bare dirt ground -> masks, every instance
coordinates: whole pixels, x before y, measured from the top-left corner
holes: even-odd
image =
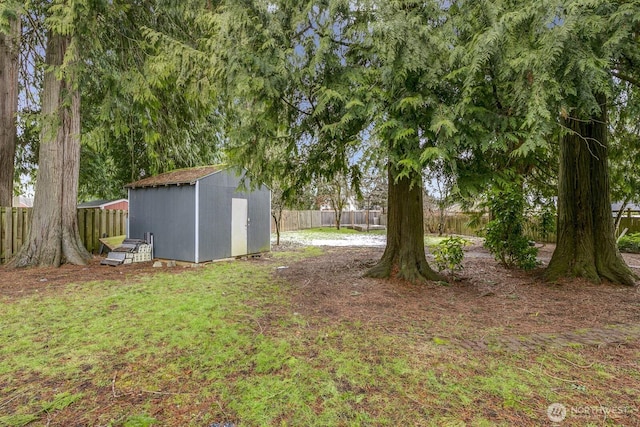
[[[324,247],[324,255],[294,263],[276,271],[277,275],[289,282],[293,289],[293,306],[296,311],[318,321],[359,322],[382,328],[391,333],[409,333],[426,334],[426,338],[457,344],[467,348],[482,350],[492,346],[515,348],[532,346],[567,345],[574,343],[602,345],[636,341],[640,338],[640,288],[619,286],[607,283],[593,284],[579,279],[550,284],[542,280],[542,268],[529,272],[507,269],[499,265],[478,242],[465,248],[464,270],[451,283],[430,283],[423,285],[413,285],[397,280],[377,280],[362,277],[363,273],[382,256],[383,247]],[[99,265],[100,258],[96,257],[89,265],[10,270],[0,267],[0,297],[16,298],[37,293],[61,292],[67,284],[93,281],[114,280],[133,283],[141,277],[162,271],[176,273],[185,272],[185,266],[153,268],[151,262],[113,267]],[[622,254],[629,265],[640,276],[640,254]],[[540,247],[539,258],[545,265],[552,255],[554,245]],[[300,242],[289,242],[274,251],[296,248]],[[268,254],[262,261],[271,259]]]

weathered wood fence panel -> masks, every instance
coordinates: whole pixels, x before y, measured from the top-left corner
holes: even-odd
[[[340,223],[342,225],[366,224],[367,212],[369,217],[369,224],[372,225],[381,223],[379,219],[382,213],[378,210],[360,210],[356,211],[343,211],[341,216]],[[331,210],[321,211],[322,226],[335,226],[336,218],[336,213]]]
[[[300,211],[283,210],[282,215],[280,229],[281,232],[288,231],[293,231],[318,227],[322,226],[320,211],[305,210]],[[272,232],[275,232],[275,222],[273,218],[271,218],[271,228]]]
[[[470,225],[472,221],[472,216],[463,214],[455,214],[446,216],[445,234],[474,235],[479,235],[488,222],[488,217],[483,217],[476,219],[473,226]],[[537,242],[555,243],[557,237],[555,232],[544,234],[538,225],[533,220],[525,224],[524,230],[524,234],[531,239]],[[627,233],[640,233],[640,217],[622,217],[618,231],[622,232],[625,228],[628,228]]]
[[[296,211],[284,210],[282,216],[281,231],[293,231],[318,227],[335,227],[335,211]],[[488,222],[488,216],[478,217],[468,214],[459,214],[448,214],[445,219],[445,227],[444,234],[452,234],[473,236],[482,234],[482,231]],[[525,235],[534,241],[552,243],[556,241],[556,233],[543,234],[538,225],[533,220],[525,225]],[[365,224],[366,211],[344,211],[341,218],[341,225],[356,224]],[[640,233],[640,217],[622,217],[620,225],[620,231],[628,228],[628,233]],[[378,211],[369,211],[369,224],[386,225],[386,215]],[[425,215],[425,232],[437,232],[437,219],[431,215]],[[272,232],[275,232],[275,223],[272,217]],[[429,226],[435,230],[430,230]]]
[[[30,212],[30,208],[0,208],[0,262],[4,262],[4,258],[11,257],[18,250],[25,240],[28,232]]]
[[[96,254],[100,247],[99,239],[105,235],[111,237],[125,234],[128,211],[122,210],[78,209],[78,224],[80,236],[87,250]],[[27,238],[30,222],[31,208],[8,208],[2,207],[0,211],[0,264],[4,262],[17,252]]]
[[[319,227],[330,227],[335,226],[335,211],[329,211],[305,210],[299,211],[285,210],[282,213],[281,226],[280,232],[289,231],[294,231]],[[366,224],[366,215],[367,211],[343,211],[341,218],[341,225],[358,224]],[[371,210],[369,214],[370,225],[380,223],[381,212]],[[273,218],[271,220],[271,230],[275,233],[275,222]]]
[[[634,233],[640,233],[640,217],[624,217],[620,219],[619,231],[622,232],[626,228],[628,228],[627,234]]]
[[[484,229],[489,221],[488,215],[477,217],[476,215],[458,213],[445,216],[445,228],[442,234],[451,234],[473,236],[478,236],[483,234]],[[556,241],[556,233],[548,233],[544,235],[537,224],[532,220],[524,225],[524,234],[530,239],[539,242],[551,243]],[[425,217],[425,226],[428,220],[433,229],[434,221],[437,223],[437,219]]]

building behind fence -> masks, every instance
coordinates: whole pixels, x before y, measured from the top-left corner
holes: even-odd
[[[119,210],[85,209],[78,209],[78,225],[81,239],[88,251],[96,254],[100,248],[99,239],[104,236],[109,237],[122,235],[126,234],[127,211]],[[0,263],[4,263],[15,254],[26,240],[29,231],[31,208],[4,208],[0,209]]]

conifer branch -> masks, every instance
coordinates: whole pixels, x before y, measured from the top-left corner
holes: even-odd
[[[612,71],[612,75],[617,78],[621,80],[625,81],[635,86],[640,87],[640,80],[626,74],[618,72],[619,71]]]
[[[495,77],[493,61],[489,58],[489,74],[491,78],[492,92],[495,99],[496,104],[496,108],[501,112],[503,111],[503,107],[499,96],[497,87],[495,83],[496,77]]]
[[[284,96],[281,96],[280,99],[286,104],[295,110],[302,114],[309,116],[313,115],[307,111],[305,111],[301,109],[287,100]]]
[[[304,27],[304,28],[297,32],[292,36],[292,39],[296,39],[302,35],[306,32],[311,29],[313,29],[313,27],[311,23],[310,23]]]

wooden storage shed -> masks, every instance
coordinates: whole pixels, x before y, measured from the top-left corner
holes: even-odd
[[[142,239],[146,233],[154,233],[154,254],[156,258],[184,261],[197,263],[270,251],[270,216],[271,192],[265,185],[253,191],[239,191],[242,172],[220,165],[177,170],[141,180],[127,185],[129,196],[129,214],[128,237]]]

